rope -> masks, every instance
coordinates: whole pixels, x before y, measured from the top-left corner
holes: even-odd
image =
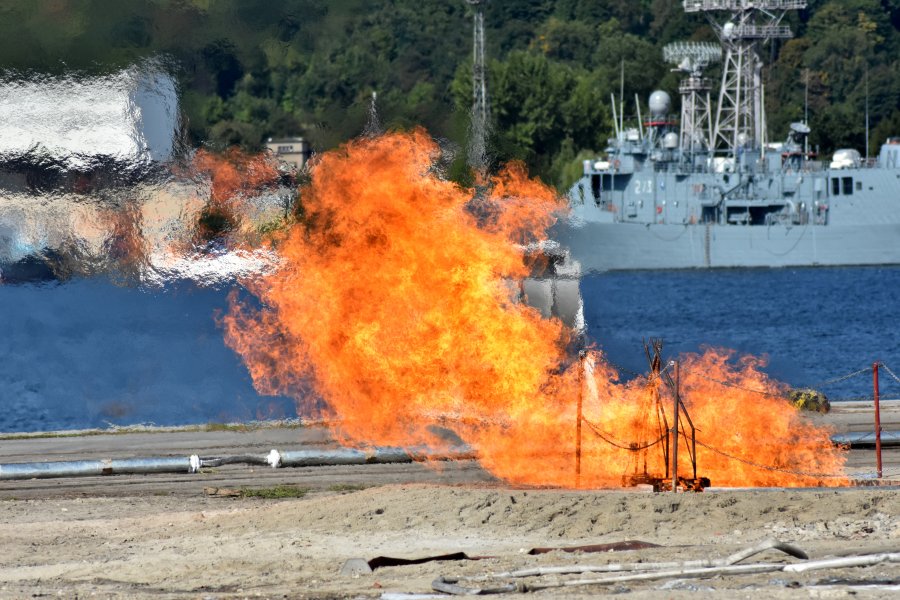
[[[848,479],[843,475],[836,475],[824,473],[818,473],[801,471],[760,464],[749,460],[738,457],[715,448],[698,440],[697,439],[696,444],[704,447],[711,451],[733,460],[761,469],[814,478],[823,478]]]
[[[887,365],[882,362],[878,364],[898,383],[900,383],[900,379]]]
[[[861,375],[870,372],[871,367],[866,367],[856,371],[837,377],[802,386],[790,386],[794,389],[816,389],[829,386]],[[699,373],[700,377],[716,384],[768,397],[783,398],[787,395],[748,387],[738,384],[721,380]],[[618,371],[634,377],[647,377],[649,383],[653,383],[656,378],[653,374],[647,375],[630,370],[612,362],[607,363]],[[849,401],[873,401],[873,396],[853,396],[854,397],[831,398],[832,402]],[[888,374],[900,384],[900,378],[883,363],[879,363]],[[671,365],[671,361],[658,375],[660,381]]]
[[[637,451],[649,448],[663,441],[668,436],[668,432],[656,440],[639,446],[627,445],[622,442],[617,440],[608,434],[604,434],[597,426],[585,418],[581,418],[590,428],[594,433],[604,441],[613,446],[624,450],[633,451]]]
[[[870,395],[865,396],[852,396],[833,398],[829,398],[829,401],[833,403],[848,402],[859,402],[861,401],[870,402],[874,400],[874,397]]]
[[[750,392],[765,396],[781,398],[785,396],[784,394],[774,393],[767,391],[750,388],[733,383],[716,379],[701,373],[698,375],[702,378],[720,385]]]
[[[733,383],[716,379],[700,373],[700,377],[723,386],[739,389],[749,392],[771,397],[784,397],[784,394],[775,393],[743,386]],[[842,376],[820,382],[810,385],[793,387],[793,389],[815,389],[837,383],[860,375],[869,372],[871,369],[867,367]],[[845,398],[841,400],[864,400],[868,397],[857,397],[855,398]],[[892,376],[900,383],[900,379],[891,373]]]
[[[862,375],[871,371],[871,367],[865,367],[858,370],[836,377],[806,385],[792,386],[792,389],[816,389],[829,386]],[[784,397],[782,394],[751,388],[734,383],[720,380],[710,377],[701,373],[700,377],[723,386],[739,389],[764,396],[777,397]],[[646,377],[649,383],[653,382],[655,378],[653,374],[648,375],[631,370],[611,361],[607,360],[607,364],[619,372],[632,377]],[[900,378],[883,363],[879,363],[894,380],[900,383]],[[672,363],[668,362],[659,374],[660,381]],[[864,400],[868,397],[860,397],[856,398],[845,398],[849,400],[857,399]]]
[[[854,432],[852,432],[845,434],[850,438],[849,441],[850,444],[857,443],[864,441],[868,438],[875,438],[875,431],[870,431],[862,434],[857,437],[852,437]]]
[[[865,367],[863,368],[848,374],[809,385],[801,387],[817,389],[819,387],[823,387],[837,383],[860,375],[871,371],[871,367]]]

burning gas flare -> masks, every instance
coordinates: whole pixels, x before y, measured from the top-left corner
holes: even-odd
[[[313,169],[310,184],[301,191],[304,217],[277,246],[283,263],[275,273],[246,283],[263,305],[259,309],[232,296],[232,310],[223,319],[227,343],[244,357],[259,392],[295,396],[300,414],[320,412],[335,419],[335,434],[347,444],[446,445],[449,429],[477,451],[484,468],[512,483],[571,487],[575,485],[577,399],[583,399],[582,466],[579,485],[586,487],[617,485],[636,467],[663,474],[662,454],[649,447],[641,457],[628,445],[646,445],[657,439],[647,401],[657,384],[639,379],[624,384],[598,351],[579,361],[568,350],[572,332],[519,301],[515,282],[529,274],[524,245],[541,239],[563,206],[552,190],[528,178],[520,166],[509,167],[493,180],[485,198],[441,178],[435,167],[440,150],[422,131],[357,140],[322,156]],[[843,455],[831,446],[827,432],[805,424],[783,395],[786,389],[760,372],[760,361],[748,357],[735,361],[724,351],[681,357],[681,394],[697,429],[697,469],[717,485],[806,485],[843,481],[820,476],[841,474]],[[679,472],[689,471],[688,452],[681,450]]]

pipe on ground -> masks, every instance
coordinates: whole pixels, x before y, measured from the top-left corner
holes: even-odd
[[[868,447],[876,447],[876,436],[874,431],[869,432],[860,432],[837,434],[831,436],[832,443],[838,445],[844,445],[855,448]],[[889,431],[881,433],[881,447],[893,447],[900,446],[900,431]]]
[[[773,539],[767,539],[757,545],[743,549],[724,558],[716,559],[704,559],[685,561],[629,563],[612,563],[601,565],[570,565],[559,567],[541,567],[495,574],[494,578],[515,578],[565,574],[588,573],[610,573],[682,569],[723,567],[737,564],[755,555],[770,549],[778,550],[791,556],[805,560],[809,558],[806,552],[796,546]]]
[[[815,570],[838,568],[873,566],[885,562],[900,563],[900,553],[882,553],[878,554],[842,557],[825,559],[803,563],[789,565],[784,568],[785,572],[797,573]]]
[[[199,458],[195,456],[189,457],[162,457],[90,460],[0,464],[0,480],[17,480],[45,478],[91,476],[125,474],[140,474],[181,472],[188,473],[199,470]]]
[[[419,447],[405,449],[397,447],[376,447],[366,450],[343,448],[332,450],[320,450],[316,449],[289,451],[280,453],[276,450],[271,451],[267,458],[267,463],[274,467],[296,467],[404,463],[440,460],[471,460],[476,458],[473,450],[457,447],[442,451]]]
[[[130,474],[173,473],[194,473],[205,467],[214,467],[230,464],[268,465],[273,468],[379,464],[442,460],[470,460],[475,458],[474,452],[466,448],[452,448],[442,451],[424,448],[376,447],[368,450],[360,450],[348,448],[287,451],[283,452],[274,449],[267,455],[242,455],[202,458],[197,455],[186,457],[155,457],[0,464],[0,480],[20,480],[50,478]]]

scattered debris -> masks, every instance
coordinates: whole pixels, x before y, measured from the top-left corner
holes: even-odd
[[[446,598],[445,596],[440,594],[430,594],[408,593],[395,593],[385,592],[380,596],[380,600],[420,600]]]
[[[401,566],[419,564],[430,562],[441,561],[480,560],[493,557],[479,556],[471,557],[461,551],[455,553],[410,559],[381,556],[372,559],[368,561],[368,566],[373,570],[384,567],[395,566]]]
[[[691,578],[701,578],[726,575],[741,575],[774,572],[796,573],[825,569],[872,566],[887,562],[900,563],[900,553],[884,552],[874,554],[861,551],[861,555],[839,557],[810,561],[806,552],[790,544],[771,539],[721,559],[712,559],[663,563],[643,563],[592,565],[576,565],[560,567],[546,567],[496,574],[479,578],[441,576],[432,583],[433,590],[456,595],[477,595],[536,591],[555,588],[595,585],[610,585],[628,582],[660,580],[664,579],[682,581]],[[784,565],[775,563],[735,564],[771,548],[808,562]],[[529,582],[517,581],[496,581],[504,579],[533,577],[579,573],[605,573],[618,572],[622,574],[594,578]]]
[[[483,556],[469,556],[465,553],[461,552],[410,559],[384,556],[379,556],[367,561],[362,558],[353,558],[346,560],[341,570],[341,575],[348,576],[357,577],[362,574],[366,574],[371,573],[375,570],[384,567],[412,565],[440,561],[480,560],[495,557]]]
[[[575,552],[594,553],[625,551],[638,550],[660,546],[657,544],[635,540],[628,540],[620,542],[600,544],[569,547],[541,547],[533,548],[526,553],[530,555],[537,555],[557,551],[571,553]]]
[[[276,485],[276,486],[265,488],[230,488],[204,487],[204,493],[209,496],[220,497],[255,498],[272,499],[303,498],[309,491],[310,489],[291,485]]]
[[[239,497],[242,495],[240,489],[228,488],[208,487],[204,487],[203,490],[205,494],[209,496],[222,497]]]
[[[454,578],[442,576],[432,582],[432,589],[452,595],[480,595],[497,594],[513,592],[521,592],[528,591],[514,583],[503,584],[496,587],[465,587],[458,585],[460,578]]]
[[[900,552],[896,553],[886,553],[867,555],[832,558],[814,561],[798,564],[787,565],[783,570],[787,572],[797,573],[816,570],[836,568],[871,566],[886,562],[900,562]]]
[[[345,561],[340,571],[340,575],[346,577],[357,577],[364,575],[371,574],[373,570],[365,559],[361,558],[352,558]]]
[[[571,565],[560,567],[546,567],[522,570],[496,574],[494,577],[510,577],[515,578],[537,576],[552,574],[556,575],[595,572],[620,572],[696,568],[710,568],[734,565],[750,557],[770,549],[776,549],[800,559],[808,559],[808,555],[802,550],[795,546],[772,539],[768,539],[756,545],[734,553],[722,559],[708,559],[673,562],[663,562],[613,563],[602,565]],[[659,547],[652,543],[646,547]]]

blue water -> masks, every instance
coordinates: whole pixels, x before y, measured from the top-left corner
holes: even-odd
[[[297,416],[291,400],[258,396],[240,359],[224,345],[214,314],[227,308],[228,289],[205,289],[186,283],[155,291],[116,286],[101,278],[50,284],[0,285],[0,431],[35,431],[148,423],[171,425]],[[837,377],[869,366],[879,359],[900,375],[900,268],[810,269],[649,272],[610,273],[589,276],[582,284],[588,333],[612,361],[631,371],[646,371],[642,339],[662,337],[667,358],[711,344],[769,358],[768,373],[796,386]],[[822,387],[832,399],[871,395],[871,373]],[[883,394],[900,398],[900,385],[884,373],[882,377]]]
[[[739,353],[768,357],[767,373],[796,387],[817,384],[882,362],[900,376],[900,267],[768,269],[739,269],[719,271],[651,271],[598,274],[587,277],[582,285],[589,336],[608,353],[610,360],[628,370],[643,372],[648,368],[641,340],[652,337],[664,339],[664,354],[672,358],[681,352],[698,352],[705,346],[732,348]],[[833,400],[872,395],[872,376],[870,372],[838,382],[818,386]],[[880,378],[883,392],[900,398],[900,385],[883,370]]]
[[[0,285],[0,432],[90,428],[141,423],[172,425],[296,417],[292,402],[283,398],[261,397],[255,392],[246,369],[234,353],[226,347],[213,315],[227,308],[227,289],[203,289],[190,284],[172,285],[164,290],[152,291],[116,286],[103,278],[39,285]]]

